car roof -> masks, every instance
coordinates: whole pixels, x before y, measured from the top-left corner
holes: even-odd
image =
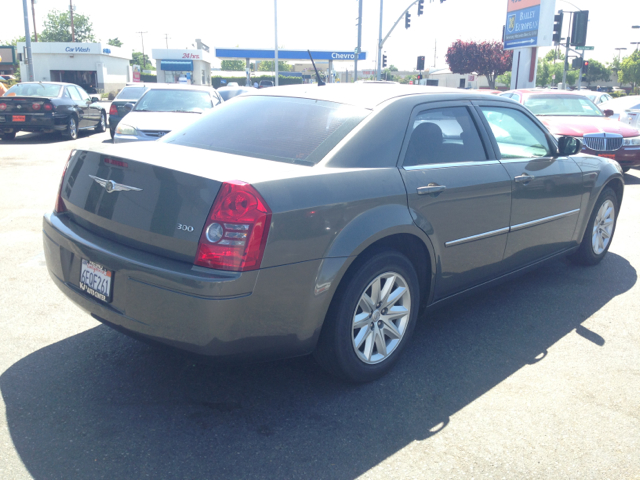
[[[441,87],[372,83],[329,84],[321,86],[314,84],[292,85],[284,86],[268,89],[254,90],[246,95],[295,97],[346,104],[371,109],[391,99],[413,95],[456,95],[456,99],[485,100],[490,96],[484,93],[473,93],[473,90],[467,90]],[[508,99],[492,96],[491,100],[508,101]]]
[[[526,95],[538,94],[561,95],[579,95],[584,96],[584,94],[579,91],[562,90],[552,89],[516,89],[514,90],[510,90],[503,93],[518,93]]]
[[[204,91],[210,92],[214,89],[209,85],[195,85],[177,84],[173,84],[157,83],[155,84],[151,83],[145,85],[151,89],[189,90]]]
[[[16,84],[16,85],[29,84],[38,84],[49,85],[68,86],[79,86],[79,85],[71,83],[59,82],[46,82],[48,81],[42,82],[38,82],[35,81],[31,82],[21,82]]]

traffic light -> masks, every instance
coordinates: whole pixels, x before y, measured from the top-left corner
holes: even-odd
[[[585,46],[586,44],[587,29],[588,23],[588,17],[589,11],[581,11],[573,13],[573,19],[571,37],[571,46]]]
[[[421,80],[422,78],[422,74],[421,76],[420,74],[416,76],[417,80]]]
[[[445,0],[440,0],[441,5]]]
[[[406,12],[405,17],[405,27],[407,30],[410,26],[411,18],[411,14],[408,12]]]
[[[382,57],[382,68],[385,68],[387,65],[387,57],[388,56],[384,55]]]
[[[423,14],[424,4],[424,0],[418,0],[418,8],[417,15],[419,16]]]
[[[572,68],[575,69],[580,69],[583,65],[583,63],[582,58],[578,57],[572,60]]]
[[[552,38],[554,43],[560,43],[561,39],[563,19],[563,14],[561,10],[559,14],[554,16],[553,36]]]
[[[582,73],[585,75],[589,74],[588,73],[589,65],[589,61],[587,61],[585,60],[582,65]]]
[[[424,70],[425,60],[425,56],[418,56],[417,59],[417,70],[421,71]]]

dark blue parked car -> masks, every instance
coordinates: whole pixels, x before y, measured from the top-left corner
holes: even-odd
[[[116,128],[121,119],[128,113],[124,108],[125,104],[130,103],[135,104],[142,95],[148,90],[149,86],[142,83],[136,84],[127,84],[118,94],[111,105],[109,113],[109,125],[111,137],[112,139],[114,137]]]

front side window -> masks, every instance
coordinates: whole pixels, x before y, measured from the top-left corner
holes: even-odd
[[[419,113],[415,118],[403,166],[480,161],[488,159],[473,120],[466,107],[448,107],[432,109]]]
[[[514,109],[495,107],[480,107],[489,124],[498,145],[502,159],[525,158],[536,158],[550,155],[550,150],[548,140],[544,132],[529,118],[523,113]]]
[[[224,103],[193,124],[181,130],[172,132],[159,141],[199,148],[290,163],[312,166],[317,163],[371,111],[366,109],[332,102],[299,98],[260,96],[238,96]]]

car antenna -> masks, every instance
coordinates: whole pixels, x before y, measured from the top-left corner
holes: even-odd
[[[324,86],[325,84],[325,83],[321,78],[315,65],[315,63],[309,50],[308,49],[308,53],[310,58],[312,62],[312,64],[316,73],[317,78],[318,82],[318,86]]]

